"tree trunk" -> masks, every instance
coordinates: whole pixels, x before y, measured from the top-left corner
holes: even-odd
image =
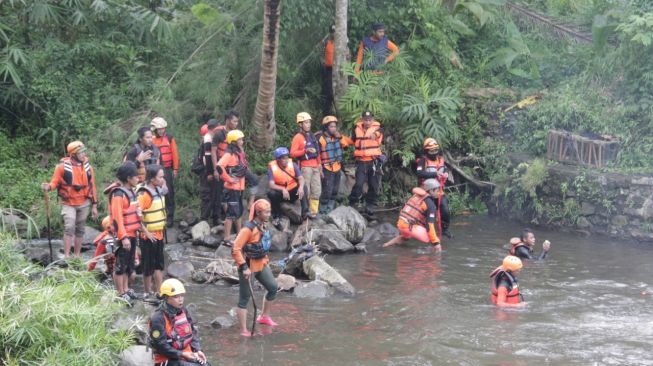
[[[342,70],[343,66],[349,61],[349,55],[347,31],[348,9],[348,0],[336,0],[336,17],[335,24],[334,47],[333,85],[334,99],[337,102],[345,93],[347,89],[348,83],[347,77]]]
[[[276,124],[274,118],[274,108],[276,88],[278,46],[279,36],[280,14],[281,0],[265,0],[264,5],[264,21],[261,65],[260,69],[258,93],[253,122],[253,133],[251,137],[259,150],[268,150],[272,148],[276,135]]]

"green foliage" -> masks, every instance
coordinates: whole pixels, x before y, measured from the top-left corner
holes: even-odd
[[[59,365],[104,365],[117,363],[117,355],[131,345],[133,335],[123,331],[110,330],[113,319],[119,312],[120,305],[110,300],[113,296],[113,290],[100,284],[90,272],[67,269],[44,269],[28,263],[22,254],[14,248],[13,237],[0,234],[0,310],[0,352],[5,365],[38,365],[42,364]]]

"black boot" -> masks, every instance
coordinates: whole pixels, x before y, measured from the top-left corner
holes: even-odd
[[[448,238],[451,239],[453,238],[453,236],[450,232],[448,228],[449,225],[447,224],[443,224],[442,234]]]

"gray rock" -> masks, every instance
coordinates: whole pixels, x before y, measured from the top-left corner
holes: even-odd
[[[596,210],[596,206],[588,202],[582,202],[581,205],[581,215],[586,216],[595,214]]]
[[[304,298],[318,299],[319,298],[325,298],[330,296],[332,292],[328,284],[325,282],[318,280],[308,282],[306,283],[302,283],[294,289],[294,293],[297,297]]]
[[[576,226],[579,228],[584,229],[588,228],[592,226],[591,222],[586,218],[581,216],[577,219]]]
[[[230,247],[224,246],[220,246],[215,252],[215,257],[218,258],[228,259],[232,259],[232,248]]]
[[[211,228],[207,221],[201,221],[193,226],[191,230],[191,235],[194,241],[202,238],[211,234]]]
[[[180,260],[182,261],[177,261],[170,263],[166,269],[167,273],[170,277],[176,278],[185,282],[186,282],[192,279],[192,274],[195,268],[191,262],[186,260]]]
[[[360,243],[354,246],[354,248],[356,253],[367,253],[366,245],[364,243]]]
[[[365,231],[361,243],[366,243],[380,241],[381,239],[381,234],[374,228],[372,228],[368,227]]]
[[[193,210],[188,209],[183,212],[182,219],[187,222],[189,226],[193,226],[194,225],[199,221]]]
[[[628,223],[628,219],[626,216],[622,215],[616,215],[612,218],[611,223],[614,225],[620,227],[626,226]]]
[[[270,228],[271,234],[271,243],[270,252],[286,252],[289,247],[288,238],[288,234],[285,232],[279,231],[273,227]]]
[[[120,361],[119,366],[140,366],[152,364],[153,357],[152,351],[148,346],[142,345],[133,345],[123,351],[120,356]]]
[[[183,231],[187,229],[189,229],[190,225],[186,221],[182,220],[183,221],[180,221],[178,225],[179,229]]]
[[[399,231],[395,225],[391,223],[387,222],[384,222],[374,227],[379,233],[382,237],[387,238],[391,238],[396,236],[399,235]]]
[[[309,237],[312,235],[317,244],[317,245],[321,252],[340,254],[354,251],[354,247],[352,243],[347,240],[336,226],[332,224],[328,224],[319,228],[315,228],[309,233]]]
[[[354,287],[321,257],[317,256],[313,256],[303,262],[303,269],[310,279],[323,281],[327,283],[339,292],[352,297],[356,292]]]
[[[228,277],[233,277],[238,278],[238,274],[237,269],[233,260],[228,260],[220,258],[213,261],[208,264],[204,270],[208,274],[219,278]]]
[[[85,226],[85,230],[83,239],[83,243],[93,243],[93,241],[100,233],[101,232],[94,228],[89,226]]]
[[[206,283],[209,279],[210,275],[205,272],[206,271],[200,270],[196,270],[192,272],[191,278],[193,282],[200,283]]]
[[[641,215],[643,219],[648,219],[652,217],[653,217],[653,199],[649,196],[645,201],[642,207],[641,211]]]
[[[136,301],[131,308],[125,308],[122,310],[124,314],[116,317],[111,327],[114,330],[132,330],[136,344],[143,345],[147,345],[149,338],[148,334],[149,330],[148,322],[151,315],[155,308],[140,301]],[[111,301],[108,298],[107,301]]]
[[[302,225],[298,226],[294,234],[290,243],[291,247],[293,248],[301,245],[306,244],[309,239],[308,233],[309,232],[312,226],[311,224],[307,225]]]
[[[282,216],[279,221],[280,223],[280,231],[286,232],[290,230],[292,234],[292,230],[290,228],[291,223],[288,217]]]
[[[282,202],[281,207],[282,214],[289,219],[291,223],[296,224],[301,224],[303,220],[301,216],[301,205],[299,199],[293,203],[287,202]]]
[[[215,318],[211,321],[211,326],[215,329],[225,329],[233,327],[236,323],[236,318],[230,315],[226,315],[228,316],[219,316]]]
[[[367,225],[366,221],[361,214],[352,207],[344,206],[340,206],[328,214],[325,219],[326,220],[335,224],[340,229],[344,231],[344,235],[347,240],[355,244],[361,242]]]
[[[177,241],[180,242],[186,242],[192,239],[192,237],[190,234],[184,233],[179,233],[177,236]]]
[[[210,248],[217,248],[220,246],[221,240],[216,237],[212,235],[208,235],[198,239],[194,239],[192,243],[194,245],[199,245]]]
[[[295,277],[285,274],[279,274],[276,279],[278,286],[279,290],[284,291],[289,291],[293,289],[297,286],[297,283]]]
[[[350,194],[352,189],[355,184],[355,165],[347,165],[342,168],[343,175],[341,176],[339,189],[337,198],[347,198]]]
[[[212,227],[210,231],[211,233],[211,235],[220,236],[224,233],[224,225],[219,225]]]
[[[181,244],[170,244],[164,246],[165,251],[169,257],[170,261],[177,261],[183,259],[185,254],[186,248]]]

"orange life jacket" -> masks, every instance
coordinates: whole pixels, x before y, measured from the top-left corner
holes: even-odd
[[[354,156],[360,160],[370,160],[381,155],[382,155],[381,147],[379,141],[377,141],[376,132],[380,130],[381,126],[379,122],[373,121],[370,126],[365,130],[364,130],[362,121],[358,122],[354,131],[355,140],[354,145]]]
[[[521,242],[516,243],[511,245],[511,247],[509,251],[510,255],[511,255],[515,256],[518,248],[521,247],[525,247],[530,251],[528,252],[532,252],[532,249],[526,244],[520,241]]]
[[[222,141],[218,143],[216,147],[217,152],[217,159],[220,159],[224,154],[228,146],[226,139],[227,130],[226,130],[225,126],[218,126],[214,131],[214,136],[219,133],[223,134],[222,135]]]
[[[443,173],[446,167],[445,165],[444,158],[440,156],[437,160],[432,160],[425,156],[423,156],[418,162],[417,169],[418,171],[423,169],[424,172],[435,174],[436,173]],[[424,179],[420,177],[419,182],[420,186],[423,183]],[[441,181],[440,184],[445,183]],[[441,185],[441,190],[443,188]]]
[[[511,273],[504,270],[503,267],[499,267],[493,271],[490,276],[491,278],[491,302],[496,305],[498,296],[498,286],[501,281],[505,278],[509,283],[508,292],[506,302],[512,304],[521,303],[521,298],[518,285],[517,280]]]
[[[190,345],[193,339],[193,332],[192,327],[187,317],[185,309],[181,309],[183,310],[171,320],[169,319],[168,315],[164,313],[165,328],[167,337],[172,347],[183,352],[193,352]],[[163,355],[154,352],[154,363],[163,363],[169,360],[169,358]]]
[[[123,224],[127,233],[133,233],[141,228],[141,220],[138,214],[139,207],[137,198],[136,193],[129,189],[127,189],[121,186],[110,188],[109,197],[109,202],[111,202],[113,194],[118,191],[122,191],[128,199],[129,204],[126,208],[123,203],[122,217],[123,215]],[[114,226],[114,232],[118,232],[118,228]],[[115,220],[114,223],[115,226]]]
[[[69,201],[74,198],[79,197],[89,198],[93,199],[92,194],[92,169],[90,163],[86,161],[80,164],[74,164],[69,156],[60,160],[60,162],[63,166],[63,183],[57,187],[57,195],[65,202]]]
[[[277,160],[271,161],[268,165],[272,173],[272,176],[275,184],[286,188],[289,192],[298,186],[298,181],[292,160],[293,159],[288,159],[287,167],[283,168],[279,166]]]
[[[399,213],[399,217],[405,220],[411,225],[421,225],[426,227],[427,223],[426,218],[428,213],[427,210],[423,209],[423,205],[424,200],[428,197],[428,193],[421,188],[417,187],[412,190],[413,194],[406,203]]]
[[[161,165],[165,168],[173,168],[173,158],[171,144],[172,140],[174,139],[172,135],[166,133],[162,137],[155,136],[153,140],[153,144],[157,146],[159,150],[160,154],[160,161]]]
[[[323,166],[333,166],[337,164],[338,168],[333,170],[338,171],[343,158],[343,150],[342,145],[340,140],[330,135],[326,132],[319,132],[316,134],[320,147],[320,154],[321,162]]]
[[[232,183],[229,181],[224,181],[224,188],[234,190],[243,191],[245,188],[245,173],[248,169],[246,161],[244,157],[244,152],[230,148],[226,150],[226,151],[224,156],[219,160],[224,162],[224,164],[220,164],[227,174],[238,179],[237,183]]]

